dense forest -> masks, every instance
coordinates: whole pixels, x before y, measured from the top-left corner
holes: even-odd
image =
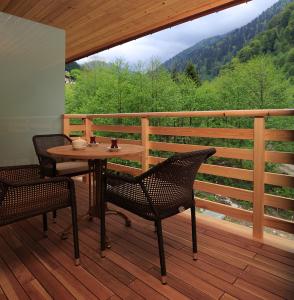
[[[191,62],[196,65],[202,80],[211,79],[218,75],[222,67],[229,62],[237,53],[241,49],[253,38],[258,34],[266,29],[270,20],[282,10],[287,3],[291,2],[291,0],[281,0],[268,9],[255,19],[246,25],[221,36],[217,36],[206,39],[181,52],[172,58],[166,61],[163,65],[171,71],[175,70],[178,71],[183,71],[188,62]]]
[[[210,81],[202,81],[195,65],[191,62],[185,65],[182,71],[173,70],[172,72],[162,66],[161,62],[155,59],[146,65],[139,63],[134,66],[129,66],[125,61],[118,59],[111,64],[95,61],[83,65],[79,68],[68,68],[70,75],[74,79],[74,83],[66,85],[66,113],[117,113],[126,112],[207,110],[281,108],[294,108],[293,63],[294,3],[290,3],[278,14],[271,19],[263,32],[257,35],[244,46],[229,63],[222,67],[217,77]],[[253,128],[252,119],[248,118],[167,118],[165,119],[152,119],[152,124],[164,126],[225,127],[246,128]],[[153,136],[152,139],[183,143],[248,148],[252,148],[252,142],[244,140],[231,140],[158,136]],[[248,189],[252,189],[252,183],[243,181],[207,175],[202,175],[201,179]],[[214,158],[212,163],[223,165],[252,169],[252,162],[243,160]],[[271,128],[294,129],[294,125],[290,118],[267,118],[267,126]],[[294,143],[271,142],[266,145],[267,149],[294,152]],[[265,191],[293,198],[294,191],[290,188],[282,188],[267,185]],[[267,207],[267,213],[293,219],[294,215],[292,211],[285,211]],[[140,120],[132,120],[104,119],[98,121],[113,124],[120,122],[137,125]],[[266,169],[272,172],[280,172],[279,164],[267,164]],[[233,200],[241,206],[252,210],[252,205],[244,201]],[[208,194],[204,196],[214,201],[219,200]],[[171,153],[151,153],[162,156],[167,156]],[[126,134],[117,134],[117,137],[127,137]],[[270,43],[268,36],[274,36]]]
[[[283,70],[288,78],[290,78],[293,84],[294,70],[294,2],[291,2],[283,11],[283,12],[273,17],[268,24],[267,29],[258,35],[243,48],[239,52],[237,58],[242,62],[246,62],[254,57],[262,55],[270,55],[277,66]]]

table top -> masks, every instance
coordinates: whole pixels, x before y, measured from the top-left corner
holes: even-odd
[[[72,145],[61,146],[50,148],[46,151],[50,154],[56,156],[65,157],[83,160],[96,159],[103,159],[120,157],[124,157],[130,155],[134,155],[142,153],[144,151],[144,147],[139,145],[127,144],[118,144],[121,149],[116,152],[109,151],[109,146],[111,145],[105,144],[99,144],[96,146],[89,146],[84,149],[80,150],[76,150],[72,148]]]

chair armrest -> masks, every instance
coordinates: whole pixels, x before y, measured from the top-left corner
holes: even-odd
[[[1,167],[0,170],[0,181],[11,182],[9,183],[13,182],[28,181],[40,178],[40,169],[39,165],[23,165],[19,166],[15,166]]]
[[[43,185],[45,186],[51,184],[63,182],[67,183],[69,185],[74,184],[72,179],[71,179],[67,177],[63,177],[59,176],[61,177],[45,178],[40,178],[28,181],[13,182],[5,180],[1,180],[3,183],[11,187],[21,187],[32,186]]]

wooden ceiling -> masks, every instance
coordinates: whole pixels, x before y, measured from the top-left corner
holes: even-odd
[[[69,62],[92,54],[157,31],[239,4],[250,1],[251,0],[0,0],[0,11],[41,23],[66,30],[66,61]]]

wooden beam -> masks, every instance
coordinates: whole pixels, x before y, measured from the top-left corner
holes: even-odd
[[[257,239],[263,239],[264,214],[264,178],[265,156],[265,147],[264,130],[265,132],[264,125],[264,117],[258,117],[254,119],[254,171],[253,178],[254,176],[253,199],[253,237]]]
[[[141,121],[141,134],[142,146],[144,147],[144,151],[142,154],[142,170],[143,172],[148,170],[149,168],[149,128],[149,119],[147,118],[142,118]]]
[[[255,110],[229,110],[207,111],[191,111],[169,112],[156,112],[134,113],[124,113],[102,114],[69,114],[65,114],[64,117],[75,118],[79,118],[88,117],[93,119],[100,118],[140,118],[144,117],[148,118],[171,117],[233,117],[257,117],[280,116],[294,116],[294,109],[259,109]]]

